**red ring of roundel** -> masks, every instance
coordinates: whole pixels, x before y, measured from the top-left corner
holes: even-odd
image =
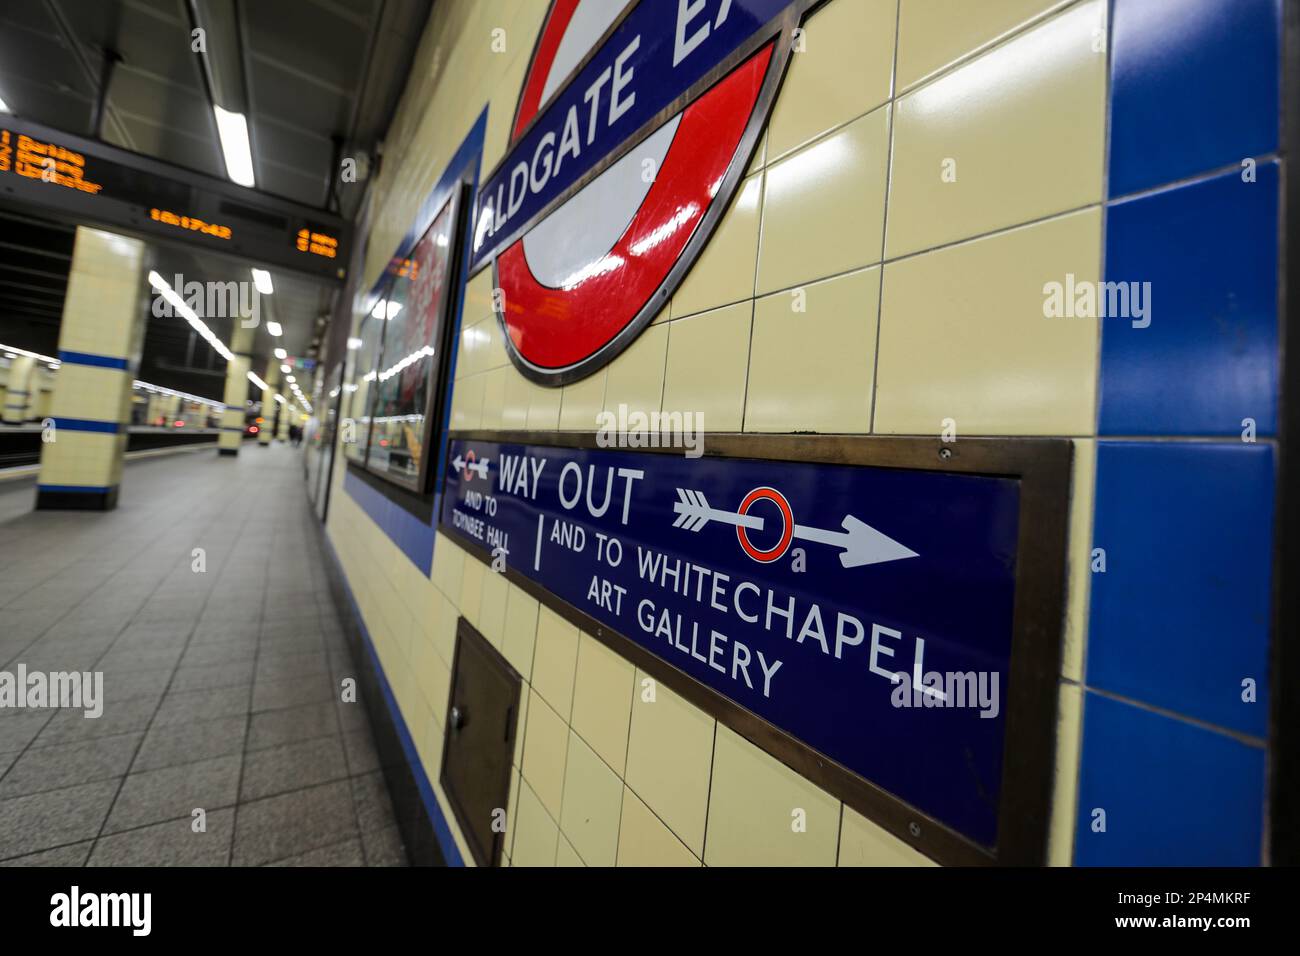
[[[603,261],[607,267],[588,268],[586,277],[561,290],[543,285],[531,272],[524,254],[522,237],[502,252],[497,261],[497,283],[504,291],[506,332],[521,357],[541,370],[560,370],[588,359],[623,331],[659,289],[716,196],[745,131],[764,81],[774,44],[767,43],[687,107],[646,199]],[[523,89],[512,135],[512,144],[536,115],[545,79],[579,0],[556,0],[549,14]]]

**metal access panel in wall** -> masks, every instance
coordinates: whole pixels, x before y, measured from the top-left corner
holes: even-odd
[[[598,435],[453,432],[440,518],[442,529],[484,562],[504,561],[509,579],[717,719],[925,854],[949,864],[1040,864],[1045,856],[1062,628],[1071,446],[1064,440],[887,438],[883,437],[702,435],[694,451],[614,447]]]
[[[475,628],[460,617],[453,667],[451,699],[447,714],[440,781],[479,867],[499,863],[505,818],[509,798],[510,776],[517,722],[521,677]]]

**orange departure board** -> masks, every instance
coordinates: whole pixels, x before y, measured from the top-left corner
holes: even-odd
[[[101,191],[102,185],[86,178],[86,159],[84,155],[65,148],[57,143],[40,140],[0,128],[0,173],[13,173],[22,177],[77,190],[94,195]]]

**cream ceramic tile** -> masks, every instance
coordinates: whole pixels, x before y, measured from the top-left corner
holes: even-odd
[[[532,391],[536,387],[511,366],[506,373],[500,428],[508,430],[521,430],[527,427]]]
[[[667,410],[703,414],[706,431],[712,432],[739,431],[742,425],[752,310],[752,302],[745,302],[671,322],[668,328],[668,357],[662,408]]]
[[[482,319],[493,318],[493,271],[490,266],[481,270],[470,279],[466,286],[463,309],[464,316],[473,324]]]
[[[1101,201],[1104,163],[1106,56],[1094,48],[1094,32],[1105,27],[1102,0],[1091,0],[1056,15],[964,65],[900,98],[896,103],[886,256],[893,258]]]
[[[905,90],[928,76],[1017,29],[1046,11],[1063,6],[1072,0],[980,0],[979,4],[965,0],[901,0],[899,16],[897,82],[900,90]]]
[[[644,330],[631,346],[609,364],[604,409],[617,411],[618,404],[626,404],[630,410],[647,412],[660,410],[661,406],[668,339],[668,324],[652,325]]]
[[[529,396],[526,426],[529,430],[552,431],[558,429],[560,413],[562,389],[528,382],[528,392]]]
[[[569,730],[563,719],[535,691],[530,695],[521,769],[524,777],[553,818],[559,818],[563,791]]]
[[[721,724],[717,730],[704,861],[707,866],[773,865],[834,866],[840,823],[840,802]]]
[[[618,842],[617,866],[625,867],[699,867],[701,863],[672,832],[631,790],[624,787],[621,821]]]
[[[459,611],[471,624],[478,625],[483,580],[487,567],[475,557],[466,554],[459,600]]]
[[[510,776],[511,781],[509,792],[505,829],[502,840],[502,854],[508,866],[509,858],[513,851],[513,841],[518,828],[516,820],[519,810],[520,792],[522,785],[522,774],[517,768],[512,768]]]
[[[434,583],[448,598],[459,599],[466,553],[452,540],[440,532],[436,534],[431,578]]]
[[[556,867],[582,867],[587,866],[572,845],[565,837],[562,831],[558,841],[556,860]]]
[[[533,687],[567,722],[571,713],[579,638],[578,628],[545,606],[540,608],[531,682]]]
[[[509,583],[503,573],[494,571],[489,567],[483,577],[478,622],[478,628],[485,638],[497,649],[501,650],[504,638]]]
[[[1048,840],[1048,863],[1052,866],[1071,866],[1073,859],[1073,848],[1077,813],[1079,765],[1081,744],[1082,702],[1082,689],[1077,685],[1062,683],[1060,689],[1052,808]]]
[[[579,736],[570,731],[566,766],[562,812],[560,821],[562,833],[569,839],[583,861],[592,866],[611,866],[615,864],[623,788],[622,781]]]
[[[758,299],[755,309],[744,423],[746,431],[792,432],[797,431],[869,433],[879,305],[880,267],[872,268]]]
[[[555,865],[559,828],[525,779],[520,788],[516,828],[511,857],[511,866],[534,866],[550,867]]]
[[[1094,499],[1096,444],[1095,440],[1075,440],[1073,444],[1074,453],[1067,566],[1067,611],[1061,675],[1070,680],[1082,682],[1087,633],[1089,600],[1092,571],[1092,522]]]
[[[689,315],[752,297],[757,259],[760,200],[762,191],[762,174],[750,177],[742,182],[732,203],[702,253],[673,297],[671,308],[673,318]]]
[[[804,22],[804,49],[796,48],[770,121],[768,147],[769,162],[784,154],[888,101],[890,94],[894,57],[896,0],[834,0]]]
[[[607,369],[602,369],[579,381],[563,387],[558,429],[568,431],[593,432],[597,429],[597,417],[604,407],[604,400],[607,375]]]
[[[481,427],[487,430],[499,430],[504,427],[503,423],[505,410],[507,380],[511,377],[516,377],[518,373],[510,366],[494,368],[484,374],[484,394]]]
[[[582,633],[580,637],[573,699],[572,726],[606,763],[620,774],[624,771],[635,676],[634,666],[589,634]]]
[[[628,785],[697,857],[702,855],[709,798],[709,782],[712,760],[715,720],[641,671],[637,671],[625,778]]]
[[[502,651],[504,657],[525,680],[531,681],[533,660],[539,609],[539,602],[516,585],[510,584],[508,595]]]
[[[873,866],[888,867],[911,866],[937,866],[934,862],[904,842],[866,818],[850,807],[844,806],[840,837],[838,866]]]
[[[885,204],[889,109],[886,105],[766,167],[757,288],[760,295],[880,262]]]
[[[768,131],[765,127],[755,148],[745,175],[751,175],[760,171],[766,165],[767,157],[767,149]]]
[[[526,745],[526,741],[530,703],[534,696],[529,687],[523,687],[521,691],[518,703],[519,711],[516,721],[515,742],[514,751],[512,755],[512,765],[517,768],[522,768],[524,749]]]
[[[1101,216],[1093,209],[893,263],[885,266],[874,428],[881,433],[939,434],[946,419],[954,419],[959,440],[962,435],[1088,435],[1094,432],[1098,344],[1097,319],[1044,317],[1044,285],[1049,282],[1098,281],[1100,269]]]

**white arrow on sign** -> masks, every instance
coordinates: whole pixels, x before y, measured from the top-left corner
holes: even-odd
[[[843,532],[795,524],[792,537],[840,548],[840,564],[848,568],[916,557],[917,553],[848,513],[842,520]],[[702,492],[678,488],[679,501],[674,503],[673,510],[678,515],[672,526],[697,533],[711,521],[762,531],[765,522],[762,517],[713,508]]]
[[[477,473],[479,477],[485,480],[488,478],[488,468],[490,459],[486,458],[478,461],[467,462],[458,455],[452,461],[453,466],[459,471],[464,471],[467,466],[470,471]]]

